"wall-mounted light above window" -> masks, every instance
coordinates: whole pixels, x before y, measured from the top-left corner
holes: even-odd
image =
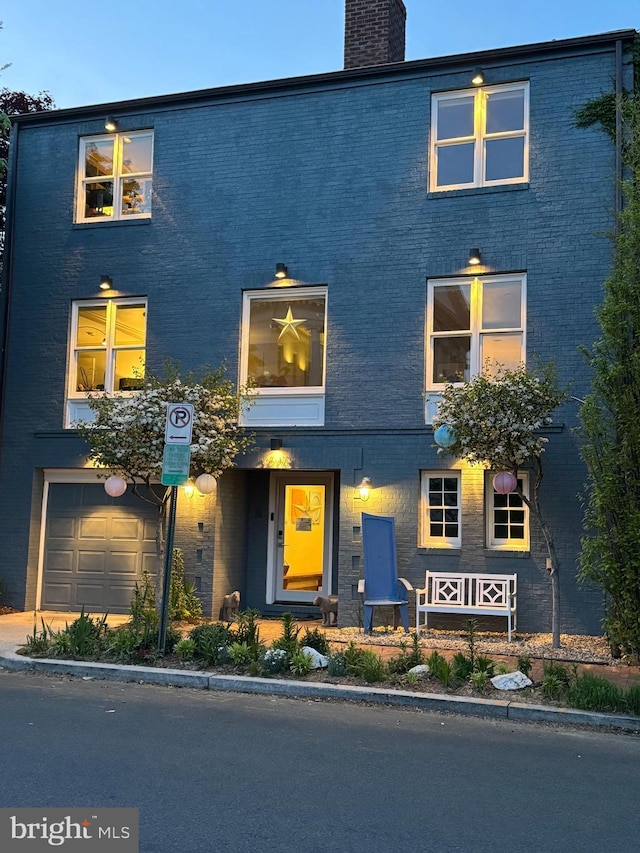
[[[113,286],[113,282],[111,277],[107,275],[100,275],[100,282],[99,286],[101,290],[110,290]]]
[[[482,68],[476,67],[473,71],[471,81],[473,85],[477,86],[481,86],[484,82],[484,73]]]
[[[469,250],[468,265],[473,266],[482,264],[482,256],[481,252],[479,248],[473,248]]]
[[[277,263],[275,271],[275,278],[280,279],[286,278],[288,274],[287,266],[283,263]]]
[[[114,132],[118,129],[118,124],[116,120],[112,115],[108,115],[105,119],[104,126],[105,130],[109,132]]]
[[[282,450],[283,442],[281,438],[272,438],[270,441],[270,449],[273,451]]]
[[[371,478],[367,477],[363,477],[361,481],[356,488],[357,492],[356,497],[363,501],[363,502],[368,500],[372,486]]]

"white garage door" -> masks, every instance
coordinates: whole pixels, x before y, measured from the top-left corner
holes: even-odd
[[[53,610],[96,612],[127,613],[135,583],[146,568],[154,577],[157,571],[156,538],[157,509],[143,502],[128,490],[121,498],[113,499],[107,495],[102,484],[81,484],[51,483],[49,487],[45,541],[41,608]]]

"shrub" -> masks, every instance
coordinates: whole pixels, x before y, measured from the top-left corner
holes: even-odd
[[[291,662],[291,658],[285,649],[271,648],[266,651],[262,663],[262,670],[265,675],[273,675],[284,671],[289,667]]]
[[[42,630],[38,633],[35,622],[32,634],[27,636],[24,648],[25,652],[31,656],[45,655],[49,652],[51,631],[45,624],[41,618]]]
[[[372,650],[363,649],[358,663],[356,674],[368,683],[372,683],[384,681],[388,674],[387,666],[381,656]]]
[[[527,655],[522,655],[518,657],[517,664],[518,671],[528,677],[531,671],[532,667],[531,658]]]
[[[258,646],[260,642],[259,635],[259,626],[257,621],[260,616],[260,612],[253,609],[249,609],[238,613],[236,618],[237,622],[237,628],[235,634],[237,642],[244,643],[250,647]]]
[[[93,618],[85,613],[83,608],[79,617],[69,625],[67,624],[62,633],[68,634],[68,651],[74,657],[98,657],[105,647],[107,635],[106,614],[100,617]]]
[[[328,655],[328,664],[327,671],[329,676],[336,677],[346,676],[348,671],[347,661],[343,652],[340,652]]]
[[[472,666],[472,670],[476,669],[475,663],[476,661],[476,645],[477,639],[478,623],[476,619],[470,619],[466,622],[465,629],[465,637],[468,649],[468,657]]]
[[[173,625],[169,624],[166,629],[165,642],[165,654],[169,655],[175,650],[175,646],[182,640],[182,633]]]
[[[469,679],[472,687],[476,690],[483,692],[486,688],[489,681],[489,675],[487,671],[483,669],[477,669],[470,674]]]
[[[412,636],[412,645],[410,650],[407,650],[407,644],[403,641],[399,643],[400,650],[400,654],[389,659],[387,664],[389,672],[393,674],[404,674],[414,667],[424,663],[424,656],[419,646],[419,639],[418,635],[415,631]]]
[[[456,652],[454,655],[451,667],[453,676],[457,679],[464,681],[467,681],[473,670],[473,663],[463,652]]]
[[[127,663],[133,661],[136,657],[139,649],[141,637],[139,632],[130,624],[119,627],[109,632],[107,640],[107,652],[115,658],[118,662]]]
[[[191,660],[195,657],[196,645],[193,639],[189,637],[186,637],[179,640],[176,644],[174,650],[176,655],[182,660]]]
[[[241,642],[233,642],[228,648],[229,655],[235,665],[248,665],[254,659],[251,649],[247,643]]]
[[[625,697],[627,709],[628,712],[635,715],[640,716],[640,685],[632,685],[626,692]]]
[[[290,671],[299,676],[303,676],[308,674],[312,668],[312,664],[311,657],[301,650],[303,649],[299,649],[291,656]]]
[[[492,659],[485,657],[476,657],[474,671],[477,672],[482,672],[486,673],[488,678],[494,676],[495,663]]]
[[[140,582],[136,582],[134,588],[130,605],[131,620],[135,625],[147,623],[149,621],[151,612],[155,614],[157,619],[159,619],[156,612],[156,597],[155,586],[148,571],[144,569]]]
[[[300,645],[309,647],[314,649],[323,655],[328,656],[330,652],[330,644],[326,637],[325,633],[317,628],[311,630],[307,629],[301,641]]]
[[[347,674],[357,674],[357,668],[358,668],[363,650],[357,647],[354,641],[350,641],[343,653],[344,659],[347,669]]]
[[[301,647],[298,637],[301,629],[297,626],[291,613],[284,613],[282,617],[282,635],[272,643],[272,649],[284,650],[291,659]]]
[[[431,673],[447,688],[451,685],[453,678],[453,671],[451,666],[443,656],[436,651],[433,651],[426,661]]]
[[[197,621],[202,615],[202,604],[197,595],[194,584],[185,578],[184,561],[183,551],[179,548],[173,548],[173,554],[169,601],[169,618],[174,621]]]
[[[627,711],[628,703],[623,691],[616,685],[605,678],[586,672],[572,680],[567,692],[568,703],[573,707],[591,711],[608,712]]]
[[[189,638],[193,640],[195,645],[195,657],[200,660],[206,665],[215,665],[222,662],[221,658],[222,654],[221,649],[225,649],[229,646],[233,639],[233,634],[227,626],[221,623],[215,623],[197,626],[189,632]]]
[[[545,660],[543,663],[543,677],[541,687],[542,692],[545,698],[551,700],[559,700],[565,695],[569,686],[571,680],[571,676],[567,667],[554,661],[549,661]]]

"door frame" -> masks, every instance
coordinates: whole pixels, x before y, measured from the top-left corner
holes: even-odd
[[[328,595],[332,592],[333,546],[334,508],[334,496],[335,474],[330,471],[317,471],[305,472],[297,471],[271,471],[269,487],[269,517],[267,551],[266,604],[290,603],[295,604],[311,604],[312,598],[319,594]],[[325,485],[325,503],[324,558],[322,590],[317,592],[292,592],[290,598],[278,597],[279,588],[278,581],[278,526],[280,509],[285,510],[279,504],[279,496],[285,485],[306,484],[314,485]]]

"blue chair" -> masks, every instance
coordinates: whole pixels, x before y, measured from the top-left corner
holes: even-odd
[[[362,527],[364,578],[358,582],[358,591],[362,597],[364,609],[364,628],[367,633],[372,633],[373,609],[377,606],[394,606],[394,629],[397,628],[401,617],[405,633],[409,632],[408,619],[408,602],[407,593],[413,589],[410,583],[403,578],[398,578],[395,537],[395,520],[391,517],[383,517],[362,513]]]

